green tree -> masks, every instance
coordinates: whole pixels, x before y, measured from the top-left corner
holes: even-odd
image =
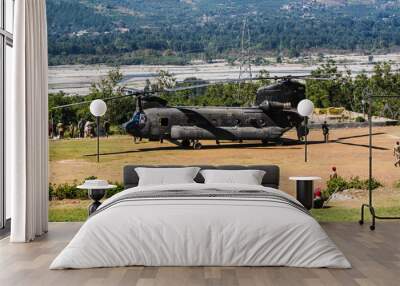
[[[107,76],[99,81],[92,84],[90,88],[90,92],[86,99],[86,100],[103,99],[114,97],[123,96],[121,89],[119,85],[123,77],[123,76],[119,68],[115,68],[110,70],[107,74]],[[120,125],[129,120],[132,116],[135,109],[135,101],[133,97],[124,98],[113,100],[107,100],[107,112],[105,116],[105,119],[109,120],[111,124],[116,125]],[[88,107],[86,107],[81,109],[81,116],[85,117],[87,113],[90,114]]]
[[[171,88],[175,87],[176,83],[176,78],[174,78],[172,74],[167,71],[163,70],[160,70],[158,76],[156,80],[158,90],[162,90],[166,88]]]
[[[336,64],[334,60],[329,60],[327,63],[323,64],[318,68],[310,74],[314,77],[322,78],[319,80],[313,79],[307,80],[306,91],[307,97],[315,103],[316,107],[343,106],[349,106],[349,94],[346,95],[346,90],[342,89],[343,82],[347,80],[347,78],[343,76],[343,73],[339,71]]]

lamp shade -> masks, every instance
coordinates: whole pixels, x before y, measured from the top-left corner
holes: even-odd
[[[299,102],[297,109],[298,113],[302,116],[306,117],[311,116],[314,110],[314,106],[313,102],[307,99],[305,99]]]
[[[99,99],[95,99],[97,100],[93,100],[90,105],[90,110],[91,114],[97,117],[102,116],[106,113],[107,109],[107,105],[106,104],[103,100]]]

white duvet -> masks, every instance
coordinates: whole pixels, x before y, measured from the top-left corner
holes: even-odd
[[[135,265],[154,266],[277,266],[351,268],[350,264],[321,227],[312,217],[290,205],[258,199],[234,198],[159,198],[125,201],[111,206],[88,219],[68,245],[51,264],[50,269],[108,267]],[[208,184],[187,184],[144,187],[138,187],[126,190],[105,201],[100,208],[130,192],[175,190],[202,190],[209,187],[230,190],[260,190],[283,195],[295,201],[292,197],[278,190],[261,186]]]

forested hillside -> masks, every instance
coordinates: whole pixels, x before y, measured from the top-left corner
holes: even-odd
[[[359,50],[371,52],[391,49],[400,46],[400,0],[210,0],[47,0],[47,8],[49,36],[49,52],[50,64],[81,63],[135,64],[148,63],[166,64],[170,63],[183,64],[194,58],[211,59],[219,57],[233,57],[240,47],[240,34],[243,20],[247,19],[253,53],[268,53],[298,56],[307,51],[325,49],[354,51]]]

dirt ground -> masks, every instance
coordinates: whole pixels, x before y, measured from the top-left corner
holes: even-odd
[[[122,167],[127,164],[148,164],[153,165],[180,164],[184,165],[199,164],[213,164],[217,165],[232,164],[250,165],[255,164],[275,164],[281,167],[281,190],[294,194],[294,183],[287,179],[291,176],[310,175],[322,177],[322,180],[316,183],[316,187],[323,187],[331,171],[332,165],[337,167],[339,175],[349,178],[353,176],[368,177],[368,131],[365,127],[356,129],[341,129],[331,130],[331,142],[327,144],[321,142],[323,138],[321,130],[313,130],[309,136],[308,157],[308,162],[304,163],[304,146],[289,140],[295,138],[295,132],[289,132],[285,137],[287,142],[284,146],[268,145],[261,145],[256,142],[244,142],[243,144],[224,142],[220,146],[216,146],[214,141],[203,141],[203,150],[180,149],[170,143],[146,142],[134,144],[132,138],[127,136],[118,136],[101,139],[101,153],[100,163],[96,163],[95,152],[95,139],[90,139],[59,140],[50,142],[50,181],[57,184],[76,180],[80,181],[89,176],[95,176],[111,181],[122,181]],[[394,167],[393,147],[396,141],[400,139],[400,127],[374,127],[373,146],[373,176],[385,184],[385,189],[377,192],[377,200],[383,200],[389,203],[400,200],[400,191],[393,189],[394,183],[400,179],[400,168]],[[355,199],[348,202],[336,202],[345,205],[353,205],[366,198],[366,194],[358,194]]]

